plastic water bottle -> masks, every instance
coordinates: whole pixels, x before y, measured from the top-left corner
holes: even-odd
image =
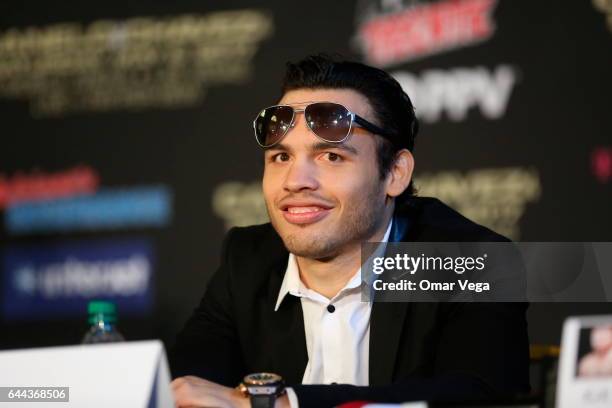
[[[82,340],[82,344],[92,344],[101,343],[120,342],[125,340],[116,327],[117,317],[115,304],[107,301],[90,301],[88,304],[88,312],[89,316],[88,320],[90,327]]]

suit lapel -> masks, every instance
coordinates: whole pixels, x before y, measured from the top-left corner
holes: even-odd
[[[407,311],[410,304],[405,302],[374,302],[372,308],[370,326],[369,374],[369,381],[370,385],[383,385],[390,384],[393,380],[393,373],[401,334],[403,329]]]
[[[283,263],[276,266],[271,276],[269,290],[269,301],[266,307],[271,311],[270,328],[271,348],[267,351],[272,354],[273,370],[282,376],[287,384],[301,384],[308,360],[302,308],[300,298],[287,294],[276,312],[274,309],[287,265],[286,256]]]
[[[405,325],[406,315],[411,306],[409,302],[391,302],[377,301],[374,297],[371,314],[370,323],[369,378],[370,385],[383,385],[392,383],[395,364],[397,357],[400,338]],[[388,242],[397,242],[406,241],[411,238],[408,234],[410,218],[397,216],[393,218],[393,223]]]
[[[308,360],[302,309],[300,299],[289,294],[275,313],[274,323],[276,327],[273,329],[275,334],[274,366],[277,367],[278,371],[284,378],[287,384],[301,384]]]

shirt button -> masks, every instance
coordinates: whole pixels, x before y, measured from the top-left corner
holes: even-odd
[[[331,304],[330,303],[327,307],[328,312],[330,313],[334,313],[335,309],[335,306]]]

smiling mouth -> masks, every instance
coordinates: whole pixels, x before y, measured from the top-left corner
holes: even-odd
[[[286,221],[292,224],[309,224],[314,223],[326,217],[331,210],[331,208],[316,206],[295,206],[291,205],[284,208],[281,210]]]
[[[314,206],[311,206],[307,207],[288,207],[286,211],[292,214],[300,214],[314,212],[318,212],[324,210],[322,207]]]

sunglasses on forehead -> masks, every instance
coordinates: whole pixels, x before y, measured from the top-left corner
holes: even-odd
[[[319,138],[326,142],[335,143],[341,143],[347,140],[353,126],[361,127],[372,133],[390,138],[393,135],[350,111],[343,105],[330,102],[313,102],[307,104],[302,108],[298,108],[288,105],[276,105],[263,109],[254,120],[253,124],[256,140],[261,147],[268,148],[279,142],[295,124],[296,113],[304,113],[306,124],[311,131]]]

